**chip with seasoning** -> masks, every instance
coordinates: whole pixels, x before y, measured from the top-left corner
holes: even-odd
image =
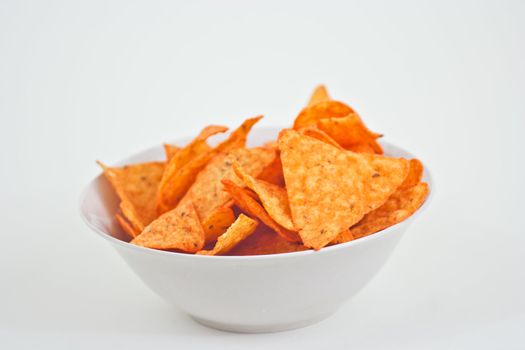
[[[332,99],[324,85],[319,85],[294,120],[293,127],[282,129],[278,135],[260,141],[253,147],[247,142],[250,131],[262,116],[247,119],[220,142],[216,143],[208,139],[229,129],[225,126],[213,125],[206,127],[188,144],[163,144],[165,156],[158,161],[115,167],[110,167],[98,162],[120,201],[114,213],[114,222],[121,230],[119,237],[127,236],[130,243],[143,247],[174,252],[206,256],[225,255],[261,255],[289,253],[312,250],[359,240],[405,220],[417,211],[425,201],[430,191],[429,186],[422,181],[424,168],[420,160],[399,158],[384,152],[379,140],[382,135],[368,129],[360,115],[349,105]]]
[[[212,250],[202,250],[197,252],[197,254],[204,255],[223,255],[227,253],[232,249],[240,242],[245,239],[254,232],[257,226],[257,221],[252,219],[248,217],[243,214],[240,214],[236,221],[228,228],[226,232],[219,236],[217,241],[215,245]]]
[[[205,234],[195,209],[192,202],[188,202],[184,205],[180,206],[162,215],[145,228],[143,232],[132,240],[131,243],[140,246],[157,249],[170,250],[177,250],[182,252],[195,253],[203,248],[205,240]]]

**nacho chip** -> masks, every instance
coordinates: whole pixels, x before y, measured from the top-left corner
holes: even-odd
[[[201,250],[204,245],[205,234],[194,207],[190,201],[185,204],[176,208],[162,215],[145,228],[143,232],[131,241],[131,243],[140,246],[156,249],[165,249],[178,250],[191,253]]]
[[[307,106],[312,106],[321,102],[323,102],[331,100],[326,88],[324,85],[318,85],[315,89],[311,96]]]
[[[277,149],[277,153],[274,159],[257,177],[258,179],[280,186],[284,186],[284,177],[282,169],[282,165],[280,157],[278,150]]]
[[[265,225],[259,225],[255,232],[234,247],[227,255],[236,256],[258,255],[262,255],[286,253],[308,250],[305,246],[300,243],[293,243],[284,239]]]
[[[207,223],[212,215],[218,210],[227,202],[231,199],[230,195],[223,190],[223,186],[220,180],[229,179],[239,184],[243,183],[235,175],[232,165],[237,162],[243,165],[250,174],[257,176],[272,162],[276,155],[276,151],[271,149],[261,148],[245,149],[247,148],[237,148],[225,153],[221,153],[215,156],[199,174],[181,202],[192,201],[202,222]],[[207,241],[214,240],[217,238],[214,234],[207,236]]]
[[[217,153],[222,152],[226,152],[233,149],[238,148],[245,147],[248,135],[253,127],[263,116],[258,116],[256,117],[247,119],[242,123],[240,127],[233,131],[227,139],[220,144],[215,149]]]
[[[352,113],[346,116],[337,118],[327,118],[318,120],[317,124],[318,128],[322,130],[326,133],[340,145],[344,148],[354,151],[361,151],[371,149],[373,153],[382,154],[383,152],[382,148],[376,140],[380,135],[372,132],[368,129],[366,127],[359,116],[356,113]]]
[[[421,181],[423,174],[423,169],[424,171],[423,164],[417,159],[411,159],[410,162],[409,171],[407,176],[401,185],[401,188],[407,188],[412,187],[416,185]]]
[[[283,169],[293,222],[299,233],[305,246],[318,250],[333,240],[338,234],[356,223],[367,213],[383,204],[399,186],[408,173],[408,160],[353,153],[341,150],[293,130],[282,130],[279,140]]]
[[[125,217],[119,212],[115,216],[116,219],[123,231],[127,234],[133,238],[139,235],[141,233],[140,232],[133,228],[133,227]]]
[[[177,146],[168,144],[165,144],[163,145],[164,149],[167,163],[168,162],[171,160],[171,159],[181,148]]]
[[[256,193],[265,210],[274,221],[284,228],[291,231],[295,231],[292,221],[286,190],[276,185],[260,180],[256,180],[251,176],[236,162],[233,167],[237,176],[242,180],[245,185]]]
[[[302,134],[316,139],[321,141],[338,148],[343,149],[344,148],[340,145],[333,139],[327,134],[323,131],[314,126],[307,126],[309,127],[304,127],[299,129],[298,131]]]
[[[367,180],[366,184],[369,192],[367,198],[366,213],[377,208],[382,205],[391,194],[401,185],[408,175],[410,167],[410,163],[408,160],[401,158],[393,158],[379,155],[363,154],[360,156],[367,161],[374,170],[371,178]]]
[[[189,144],[185,147],[179,150],[169,161],[166,166],[159,188],[157,198],[157,210],[159,214],[166,212],[175,207],[179,199],[179,193],[188,190],[184,187],[188,184],[180,182],[180,177],[184,170],[188,170],[196,168],[199,170],[205,165],[205,163],[199,168],[201,162],[207,161],[207,156],[210,152],[206,140],[213,135],[227,131],[226,127],[213,125],[204,128],[198,136]],[[193,162],[193,167],[189,164]]]
[[[351,229],[346,229],[338,234],[335,239],[330,242],[330,245],[332,245],[344,243],[354,240],[355,238],[353,234],[350,230]]]
[[[121,208],[123,215],[132,226],[134,232],[140,232],[157,217],[155,206],[155,200],[158,188],[164,169],[164,164],[160,162],[153,162],[129,165],[119,168],[108,167],[100,162],[96,162],[102,167],[105,176],[111,184],[121,201]]]
[[[250,195],[248,190],[237,185],[230,180],[223,180],[224,188],[231,196],[238,207],[244,212],[254,218],[256,218],[279,234],[282,237],[288,241],[293,242],[299,242],[300,239],[296,232],[289,231],[277,224],[267,213],[259,202]]]
[[[315,126],[319,120],[326,118],[335,118],[342,117],[346,116],[351,113],[355,113],[353,109],[347,105],[341,102],[331,100],[318,103],[314,105],[304,108],[300,113],[295,120],[294,125],[294,129],[298,129],[309,126]]]
[[[197,254],[202,255],[223,255],[227,253],[232,249],[240,242],[247,238],[251,234],[254,232],[259,222],[248,217],[243,214],[241,214],[230,227],[218,238],[217,242],[212,250],[202,250],[197,252]]]
[[[249,133],[254,124],[262,118],[262,116],[246,119],[241,126],[232,132],[227,139],[211,150],[201,153],[181,164],[176,160],[181,153],[185,155],[184,149],[178,152],[168,165],[160,188],[157,203],[157,211],[164,212],[177,206],[177,205],[194,182],[198,174],[208,163],[213,157],[220,153],[225,153],[233,149],[244,147]],[[207,137],[211,136],[213,133],[222,132],[221,127],[216,127],[207,133],[203,131],[196,141],[197,144],[201,143],[201,149]],[[172,162],[175,165],[171,166]]]
[[[206,239],[206,243],[214,242],[217,238],[227,230],[235,220],[235,216],[232,209],[233,201],[230,200],[229,202],[213,211],[203,222],[203,226],[205,233]]]
[[[352,235],[356,238],[363,237],[382,230],[404,220],[413,214],[424,202],[428,195],[429,189],[427,184],[421,182],[411,187],[398,189],[381,207],[369,213],[357,224],[349,229]]]

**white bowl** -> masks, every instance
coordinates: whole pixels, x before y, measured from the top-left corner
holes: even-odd
[[[306,251],[272,255],[250,256],[201,256],[161,251],[135,246],[124,241],[114,217],[118,207],[119,201],[104,177],[100,175],[91,182],[83,193],[80,206],[81,214],[88,226],[111,244],[134,271],[152,290],[169,303],[175,305],[201,324],[223,330],[239,332],[273,332],[303,327],[325,319],[341,307],[343,303],[362,289],[380,269],[387,260],[409,225],[429,204],[430,196],[416,214],[400,223],[375,234],[347,243],[324,248],[319,251]],[[121,162],[116,165],[163,159],[163,149],[159,146],[140,153]],[[275,138],[279,128],[255,128],[251,136],[256,145]],[[397,147],[383,143],[386,155],[413,158],[411,154]],[[424,179],[430,185],[432,195],[432,183],[426,168]],[[182,139],[179,144],[185,144],[189,139]]]

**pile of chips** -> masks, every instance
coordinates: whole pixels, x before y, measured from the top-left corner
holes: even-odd
[[[192,141],[185,146],[165,145],[166,161],[127,165],[121,168],[108,167],[99,163],[121,201],[116,218],[121,227],[130,237],[130,243],[148,248],[205,255],[252,255],[286,253],[310,249],[319,250],[326,246],[343,243],[372,234],[404,220],[411,215],[422,205],[429,192],[428,185],[421,181],[424,166],[416,159],[393,158],[383,155],[383,150],[377,140],[382,136],[369,130],[355,111],[346,104],[331,99],[324,86],[319,86],[314,92],[307,106],[300,112],[291,128],[283,129],[276,140],[270,141],[261,147],[247,148],[246,141],[250,130],[262,117],[248,119],[222,142],[212,147],[206,141],[212,136],[229,130],[223,126],[208,126]]]

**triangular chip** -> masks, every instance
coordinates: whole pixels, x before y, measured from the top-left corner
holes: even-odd
[[[164,144],[163,146],[165,151],[166,159],[166,160],[168,163],[171,159],[181,148],[177,146],[168,144]]]
[[[248,217],[241,213],[240,215],[234,223],[228,228],[226,232],[219,236],[217,242],[212,250],[202,250],[197,252],[197,254],[202,255],[223,255],[227,253],[232,249],[239,243],[245,239],[254,232],[259,222]]]
[[[120,226],[126,234],[133,238],[139,235],[140,233],[139,231],[135,229],[125,217],[120,212],[115,215],[115,217]]]
[[[208,223],[212,215],[217,215],[215,212],[231,199],[230,195],[223,190],[223,186],[220,180],[229,179],[239,184],[243,183],[236,176],[233,169],[232,164],[237,163],[242,164],[249,173],[255,176],[259,175],[274,159],[277,151],[265,148],[254,148],[250,149],[242,148],[237,148],[225,153],[221,153],[215,156],[198,175],[181,202],[190,201],[194,203],[197,212],[203,223]],[[204,225],[207,236],[206,242],[213,241],[217,238],[216,231],[208,232],[206,224]]]
[[[228,228],[235,220],[235,215],[232,209],[233,201],[231,200],[220,207],[215,209],[202,223],[205,233],[206,239],[206,243],[214,242],[219,236],[225,232]]]
[[[354,238],[359,238],[380,231],[404,220],[410,216],[424,203],[429,191],[427,183],[419,183],[414,186],[406,188],[401,188],[394,193],[381,207],[369,213],[357,224],[349,229]]]
[[[223,180],[224,188],[232,197],[236,205],[244,212],[254,218],[258,219],[276,232],[282,237],[288,241],[293,242],[299,242],[300,240],[298,233],[287,230],[276,223],[268,214],[259,202],[252,196],[248,190],[237,185],[229,180]]]
[[[235,163],[234,168],[235,172],[245,185],[256,193],[264,208],[271,218],[281,226],[291,231],[295,230],[292,221],[288,199],[286,190],[278,186],[261,180],[257,180],[251,176],[237,163]]]
[[[424,190],[424,186],[418,185],[422,177],[423,171],[423,165],[418,159],[411,159],[409,163],[409,171],[403,182],[384,204],[369,213],[350,230],[346,230],[340,233],[331,243],[333,244],[342,243],[367,235],[374,233],[399,222],[411,215],[411,211],[417,210],[427,195]],[[415,188],[416,185],[421,188]]]
[[[167,211],[175,207],[179,199],[179,192],[188,189],[183,187],[187,184],[181,183],[180,175],[186,167],[189,169],[189,164],[197,159],[205,159],[206,155],[210,153],[206,140],[210,137],[218,133],[223,133],[229,129],[225,127],[212,125],[204,128],[198,136],[189,144],[175,153],[168,162],[160,184],[157,199],[157,210],[159,214]]]
[[[271,164],[268,165],[257,177],[257,178],[270,183],[280,186],[284,186],[284,178],[282,169],[282,165],[279,152],[277,148],[270,148],[276,150],[277,152],[275,157]]]
[[[343,147],[327,134],[323,131],[314,126],[307,126],[309,127],[304,127],[299,129],[298,131],[302,134],[317,139],[340,149],[343,149]]]
[[[236,256],[261,255],[287,253],[307,250],[309,249],[300,243],[296,243],[290,242],[284,239],[269,228],[264,225],[259,225],[255,232],[234,247],[227,255]]]
[[[403,182],[400,187],[403,188],[407,188],[412,187],[418,184],[421,180],[423,175],[423,171],[424,169],[423,165],[419,160],[414,158],[410,160],[410,164],[409,171],[407,176]]]
[[[304,108],[297,117],[294,122],[294,129],[299,129],[307,126],[316,125],[319,120],[326,118],[334,118],[343,117],[355,111],[352,108],[345,104],[344,103],[332,100],[329,100]]]
[[[372,132],[366,127],[359,116],[355,113],[352,113],[346,116],[334,118],[326,118],[318,120],[317,124],[318,128],[322,130],[344,148],[350,150],[355,151],[372,150],[372,153],[381,154],[384,152],[376,140],[380,135]]]
[[[174,250],[178,250],[191,253],[197,252],[203,248],[205,238],[204,231],[192,203],[189,202],[170,211],[162,215],[145,228],[145,230],[137,237],[130,242],[137,245],[155,249]]]
[[[331,100],[331,99],[325,86],[324,85],[321,85],[317,86],[312,94],[308,103],[307,106],[312,106],[318,103],[327,101]]]
[[[408,161],[404,159],[390,158],[361,154],[342,150],[292,130],[285,130],[280,133],[279,142],[283,169],[294,226],[298,229],[303,242],[308,247],[319,249],[331,242],[338,234],[359,221],[367,213],[383,204],[388,198],[402,183],[408,172]]]
[[[164,212],[177,206],[177,205],[194,182],[198,174],[214,156],[220,153],[224,153],[236,148],[244,147],[249,133],[254,124],[262,118],[262,116],[248,119],[243,122],[241,126],[232,132],[227,139],[211,150],[197,155],[193,158],[188,159],[183,165],[177,164],[170,168],[171,163],[177,161],[175,160],[185,149],[180,150],[175,157],[171,160],[166,169],[166,180],[161,182],[158,199],[157,208],[158,212]],[[201,133],[200,139],[206,139],[209,134]],[[213,132],[222,132],[218,129]]]
[[[104,171],[105,177],[108,179],[121,201],[121,208],[123,215],[133,227],[134,232],[141,232],[151,222],[157,217],[155,206],[155,200],[159,184],[165,167],[163,163],[159,162],[153,162],[129,165],[118,168],[108,167],[98,161],[98,163]]]
[[[331,245],[339,244],[348,242],[354,240],[355,238],[351,231],[348,229],[346,229],[338,234],[335,239],[330,242]]]

